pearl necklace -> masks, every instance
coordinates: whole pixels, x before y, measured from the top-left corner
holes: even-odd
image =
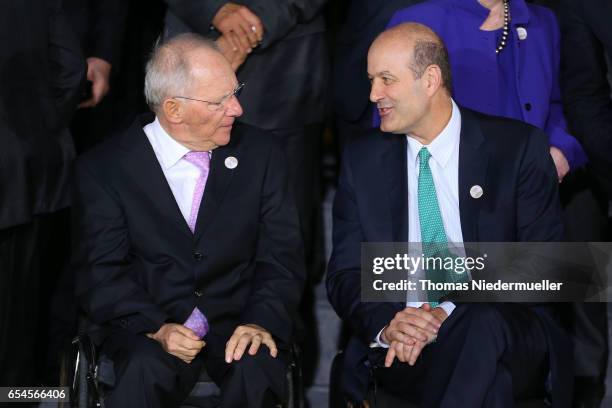
[[[498,54],[503,50],[506,45],[506,43],[508,35],[508,29],[510,17],[509,14],[509,9],[508,0],[504,0],[503,2],[504,8],[504,20],[502,36],[500,41],[495,51],[497,55]]]

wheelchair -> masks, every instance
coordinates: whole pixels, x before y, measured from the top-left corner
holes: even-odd
[[[112,361],[105,356],[99,354],[99,350],[91,336],[87,333],[76,336],[72,341],[72,347],[70,352],[64,359],[62,365],[62,385],[70,386],[70,407],[79,408],[105,408],[104,397],[104,386],[113,386],[115,379]],[[182,404],[180,408],[215,408],[219,406],[220,400],[220,389],[208,375],[204,368],[196,384],[187,398]],[[287,379],[289,388],[288,399],[282,403],[282,408],[304,408],[304,393],[300,360],[300,354],[297,345],[292,344],[290,354],[290,363],[287,374]]]

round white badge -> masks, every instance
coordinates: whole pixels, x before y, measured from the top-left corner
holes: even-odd
[[[483,190],[481,186],[477,185],[475,185],[470,188],[470,196],[476,199],[480,198],[483,194]]]
[[[237,158],[233,157],[234,156],[230,156],[225,159],[224,163],[227,169],[234,169],[238,166],[238,162]]]
[[[525,40],[527,37],[527,30],[523,27],[518,27],[517,29],[517,33],[519,40]]]

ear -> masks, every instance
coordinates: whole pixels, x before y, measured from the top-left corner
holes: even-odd
[[[180,102],[173,98],[166,98],[162,103],[162,110],[165,117],[168,122],[175,124],[181,123],[183,119],[184,110],[183,106]]]
[[[442,74],[441,70],[439,66],[435,64],[432,64],[427,67],[423,76],[425,80],[426,89],[429,96],[434,95],[438,90],[438,89],[442,87]]]

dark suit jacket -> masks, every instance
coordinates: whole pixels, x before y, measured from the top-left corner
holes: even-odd
[[[126,23],[129,1],[123,0],[63,0],[62,7],[72,28],[78,36],[86,57],[99,57],[116,66],[121,49]]]
[[[28,222],[34,215],[54,212],[68,205],[68,175],[74,152],[71,138],[67,129],[79,98],[86,68],[75,35],[69,30],[58,1],[25,0],[14,2],[2,2],[0,6],[0,85],[0,207],[0,229]]]
[[[556,172],[548,151],[547,137],[538,129],[522,122],[489,116],[461,108],[462,119],[459,154],[459,202],[463,242],[492,242],[553,241],[561,239],[562,231]],[[390,135],[374,131],[349,143],[346,149],[333,211],[333,251],[328,269],[327,286],[329,299],[339,316],[348,323],[356,336],[348,345],[345,360],[356,367],[363,372],[360,363],[367,352],[367,346],[406,304],[400,303],[361,303],[360,250],[361,242],[408,242],[408,217],[406,161],[407,142],[405,135]],[[551,353],[565,346],[556,324],[547,313],[544,317],[549,329]],[[564,384],[567,369],[553,366],[553,381]],[[471,198],[470,187],[479,184],[485,192],[480,199]],[[555,388],[555,401],[563,401],[566,396],[563,388]],[[358,400],[362,397],[353,385],[353,397]]]
[[[367,56],[368,50],[375,37],[384,30],[391,17],[396,11],[417,3],[423,0],[387,0],[383,1],[363,0],[349,0],[346,16],[336,41],[336,48],[334,53],[333,76],[333,107],[336,114],[345,120],[351,122],[357,122],[364,114],[371,114],[369,100],[370,85],[367,75]]]
[[[609,23],[612,12],[612,3],[593,0],[564,0],[557,3],[555,7],[558,11],[562,34],[561,41],[562,56],[561,63],[561,84],[567,119],[572,132],[581,142],[588,154],[592,170],[612,199],[612,105],[610,81],[610,69],[605,57],[605,53],[612,57],[612,29]]]
[[[248,126],[235,125],[229,145],[215,149],[212,155],[211,167],[194,234],[188,228],[142,127],[153,120],[151,114],[138,119],[126,133],[111,140],[78,158],[75,171],[74,236],[74,261],[77,299],[89,318],[99,325],[120,326],[136,333],[155,332],[166,322],[183,323],[196,305],[207,317],[213,331],[229,336],[238,324],[254,323],[264,327],[279,339],[289,342],[292,332],[292,316],[299,302],[305,274],[296,212],[286,183],[284,157],[269,135]],[[230,156],[238,158],[238,167],[229,170],[223,162]]]
[[[324,121],[327,105],[327,84],[329,73],[329,58],[325,37],[325,23],[321,10],[326,0],[245,0],[236,2],[246,6],[262,20],[265,30],[263,43],[250,54],[237,73],[238,80],[247,84],[240,97],[242,105],[246,107],[239,121],[265,129],[278,129],[295,128]],[[219,9],[228,0],[166,0],[168,11],[166,18],[166,33],[170,36],[185,32],[192,32],[215,38],[218,34],[210,29],[213,18]]]

